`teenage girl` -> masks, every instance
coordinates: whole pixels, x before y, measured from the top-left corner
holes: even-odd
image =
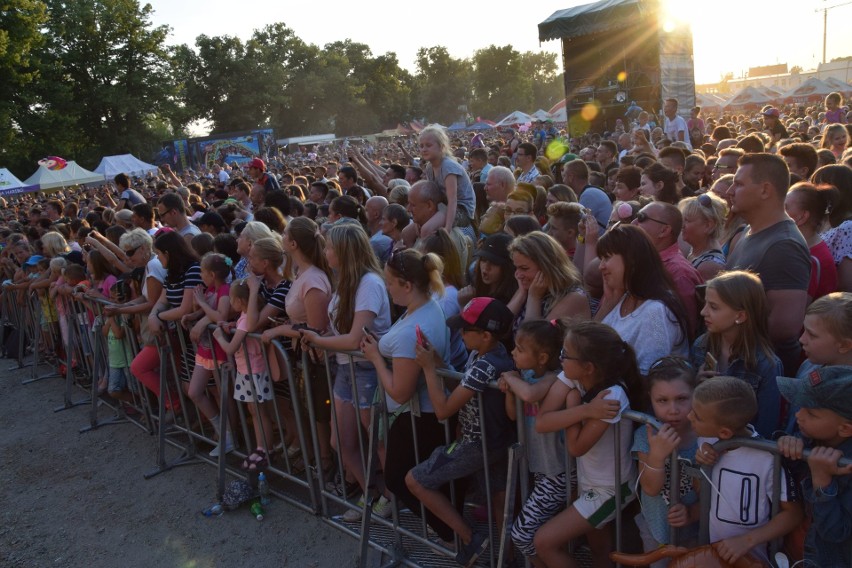
[[[239,280],[230,286],[229,296],[231,308],[240,314],[233,335],[229,340],[225,335],[224,326],[229,325],[226,321],[220,321],[213,335],[228,356],[233,355],[237,371],[234,386],[234,399],[239,402],[246,403],[251,415],[256,441],[256,450],[243,462],[243,469],[256,470],[264,468],[268,463],[268,454],[271,447],[273,431],[269,404],[274,398],[273,388],[260,343],[257,339],[245,339],[249,329],[248,315],[250,290],[245,280]],[[256,309],[262,309],[262,298],[257,298]]]
[[[696,339],[692,347],[691,362],[702,378],[720,375],[739,377],[749,383],[755,391],[759,406],[758,414],[752,423],[758,433],[769,440],[780,425],[781,398],[775,378],[783,375],[783,367],[773,348],[768,329],[768,318],[769,310],[763,285],[757,275],[743,271],[729,271],[721,274],[707,283],[705,305],[701,312],[707,332]]]
[[[195,366],[187,390],[187,394],[198,408],[211,423],[220,442],[210,453],[210,457],[219,457],[222,436],[219,430],[219,411],[216,401],[209,396],[208,391],[209,380],[213,375],[214,366],[223,362],[228,358],[218,345],[212,346],[207,329],[209,324],[228,320],[230,313],[229,286],[226,282],[231,273],[231,261],[223,255],[216,253],[208,253],[201,259],[201,277],[203,284],[195,288],[193,297],[195,312],[183,316],[182,322],[186,328],[194,322],[190,331],[190,338],[196,346]],[[229,433],[225,435],[225,453],[233,451],[233,443]]]
[[[619,421],[621,413],[633,406],[640,408],[642,381],[633,348],[610,327],[598,322],[581,322],[569,328],[560,355],[563,371],[548,392],[535,425],[538,432],[564,431],[567,451],[577,459],[578,499],[568,508],[551,519],[538,530],[534,538],[534,545],[538,556],[545,566],[576,567],[576,563],[563,546],[585,534],[599,566],[609,566],[608,555],[612,548],[609,529],[605,526],[616,516],[616,490],[620,493],[622,506],[633,500],[635,468],[629,449],[633,434],[631,427],[620,427],[621,460],[620,487],[616,487],[613,463],[615,432],[613,424]],[[617,401],[617,408],[601,404],[606,400]]]
[[[653,414],[663,425],[659,432],[645,425],[637,429],[634,436],[632,451],[637,462],[639,479],[641,511],[635,519],[646,552],[650,552],[665,544],[670,544],[670,526],[684,527],[690,524],[688,508],[697,501],[697,495],[692,489],[692,478],[682,467],[679,472],[677,505],[671,505],[670,497],[671,485],[671,455],[676,448],[679,458],[693,462],[697,448],[697,438],[687,417],[692,407],[692,394],[697,382],[696,373],[686,360],[678,357],[663,357],[651,366],[647,379]],[[682,545],[697,536],[697,532],[680,531],[677,542]],[[662,568],[668,565],[668,559],[651,564],[651,568]]]

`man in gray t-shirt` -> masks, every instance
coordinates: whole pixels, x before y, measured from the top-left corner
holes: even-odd
[[[749,229],[728,258],[728,269],[750,270],[758,274],[765,288],[770,311],[769,318],[769,331],[787,376],[794,376],[799,363],[800,346],[798,342],[807,304],[807,290],[810,278],[810,254],[805,240],[794,223],[785,212],[784,203],[789,184],[789,169],[781,157],[766,153],[754,153],[740,158],[734,180],[728,191],[733,213],[741,215],[749,225]]]

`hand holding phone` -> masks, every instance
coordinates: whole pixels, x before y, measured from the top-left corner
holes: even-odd
[[[708,352],[707,352],[705,356],[705,360],[703,368],[704,371],[712,372],[716,373],[718,362],[715,356]]]
[[[378,342],[379,340],[378,336],[371,330],[366,326],[362,326],[362,330],[366,337],[367,336],[371,337],[374,341]]]
[[[430,348],[430,344],[428,340],[419,325],[416,325],[415,329],[416,333],[417,340],[417,344],[426,349]]]

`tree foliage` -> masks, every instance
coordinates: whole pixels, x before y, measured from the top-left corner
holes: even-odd
[[[164,137],[181,137],[195,121],[208,121],[216,133],[272,126],[279,135],[299,135],[331,132],[343,136],[377,132],[414,118],[447,124],[473,115],[496,119],[516,109],[548,108],[562,96],[555,54],[519,52],[510,46],[492,45],[477,51],[470,59],[454,58],[443,45],[419,49],[413,74],[401,67],[395,53],[373,54],[367,45],[346,39],[321,46],[306,43],[283,23],[274,23],[257,30],[246,41],[236,37],[199,35],[193,45],[168,46],[169,27],[151,24],[152,6],[133,0],[6,0],[0,9],[0,159],[0,164],[28,173],[43,155],[56,154],[92,167],[102,155],[131,152],[147,159]]]

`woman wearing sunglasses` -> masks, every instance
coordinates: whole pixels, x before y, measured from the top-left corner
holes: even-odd
[[[634,348],[641,372],[646,375],[651,364],[659,358],[669,355],[687,356],[689,348],[688,337],[689,326],[686,312],[663,265],[659,254],[646,234],[641,228],[631,225],[618,225],[603,235],[597,243],[597,253],[604,291],[595,319],[613,327],[625,341]]]

